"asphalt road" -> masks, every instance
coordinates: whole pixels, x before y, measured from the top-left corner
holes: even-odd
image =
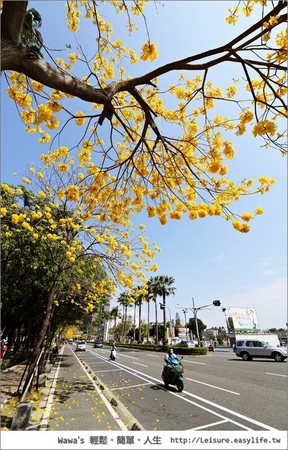
[[[50,430],[129,429],[135,424],[144,430],[201,430],[206,431],[287,430],[287,362],[277,363],[273,360],[255,360],[245,362],[235,356],[232,350],[210,352],[205,356],[187,356],[183,357],[184,375],[184,391],[180,393],[172,386],[165,390],[161,377],[164,353],[118,348],[116,362],[109,361],[110,348],[95,349],[88,343],[86,352],[74,352],[75,345],[65,346],[62,360],[58,368],[57,379],[48,421]]]

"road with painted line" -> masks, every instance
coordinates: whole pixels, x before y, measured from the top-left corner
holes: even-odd
[[[109,360],[110,348],[95,349],[88,344],[86,352],[77,352],[76,354],[80,361],[87,365],[96,377],[124,408],[128,410],[146,430],[238,430],[286,430],[287,405],[286,398],[287,385],[285,381],[287,370],[287,362],[277,363],[273,360],[255,360],[246,362],[236,357],[232,351],[210,353],[203,357],[187,356],[183,357],[184,375],[184,391],[179,394],[173,386],[165,390],[161,376],[164,354],[124,348],[118,348],[116,362]]]

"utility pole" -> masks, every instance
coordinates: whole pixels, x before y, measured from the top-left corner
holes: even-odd
[[[197,315],[198,311],[212,305],[215,306],[219,306],[221,305],[221,301],[219,300],[214,300],[211,304],[200,306],[202,307],[195,307],[194,297],[192,297],[192,301],[193,307],[191,308],[187,308],[183,309],[183,312],[185,316],[186,330],[186,337],[187,335],[187,329],[186,314],[188,310],[194,311],[193,312],[195,320],[196,329],[197,339],[199,343],[199,331],[198,326]],[[180,306],[180,308],[184,308],[182,307]]]
[[[184,310],[183,308],[183,311],[185,319],[185,329],[186,331],[185,330],[186,336],[186,340],[187,338],[187,323],[186,314],[188,310],[186,307]]]
[[[168,342],[166,326],[166,308],[168,309],[169,313],[169,327],[170,339],[170,343],[172,343],[172,330],[171,315],[171,311],[169,307],[165,304],[163,303],[159,303],[160,305],[160,309],[163,309],[163,316],[165,310],[165,321],[163,321],[164,327],[164,341],[166,341]]]
[[[199,309],[195,308],[194,297],[192,297],[193,309],[194,316],[195,320],[196,328],[196,332],[198,344],[199,344],[199,339],[200,341],[199,334],[198,323],[197,318],[197,314],[198,310]]]

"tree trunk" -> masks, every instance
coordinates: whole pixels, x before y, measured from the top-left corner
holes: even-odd
[[[141,327],[141,310],[142,304],[140,300],[139,307],[139,342],[141,343],[142,336]]]
[[[156,344],[160,343],[159,342],[158,324],[158,317],[157,304],[157,300],[156,298],[154,299],[155,303],[155,321],[156,337]]]
[[[31,358],[23,389],[23,393],[24,392],[28,384],[34,370],[38,358],[41,352],[42,347],[45,340],[47,331],[49,327],[53,314],[53,304],[57,290],[58,284],[58,278],[52,288],[49,297],[46,312],[45,318],[43,322],[42,327],[37,338],[36,342]]]
[[[57,270],[57,274],[55,275],[55,279],[51,288],[47,304],[46,313],[45,317],[43,321],[41,329],[35,341],[35,345],[33,351],[30,362],[23,389],[23,393],[24,392],[29,382],[29,380],[35,368],[36,363],[39,356],[41,352],[45,339],[48,338],[47,333],[49,329],[52,317],[53,317],[53,310],[54,302],[57,292],[59,285],[60,276],[64,270],[65,258],[64,256],[63,259],[60,263]]]
[[[148,310],[148,319],[147,317],[148,324],[147,337],[148,345],[150,342],[150,302],[149,298],[147,302],[148,306],[147,304]]]
[[[136,337],[136,303],[134,303],[134,315],[133,330],[133,340],[135,343]]]
[[[168,340],[167,338],[166,321],[166,297],[164,293],[163,296],[163,307],[164,305],[163,312],[163,318],[164,334],[164,345],[166,345]]]

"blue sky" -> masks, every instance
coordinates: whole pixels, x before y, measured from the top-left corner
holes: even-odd
[[[255,308],[261,328],[284,327],[287,321],[287,198],[286,190],[287,180],[287,161],[274,151],[261,149],[261,141],[247,136],[233,140],[237,154],[231,164],[229,173],[236,182],[249,177],[256,179],[261,175],[276,178],[277,182],[267,195],[246,198],[239,207],[239,212],[252,211],[260,205],[266,213],[252,221],[250,234],[242,234],[234,230],[229,223],[220,218],[172,221],[164,226],[160,225],[157,218],[147,219],[143,213],[135,220],[139,223],[144,223],[150,241],[156,241],[162,250],[155,260],[160,270],[155,275],[168,275],[175,278],[176,295],[167,299],[172,316],[177,312],[185,318],[178,306],[191,307],[193,296],[197,307],[209,304],[215,299],[220,299],[223,307],[244,307]],[[146,12],[151,41],[156,42],[160,55],[158,60],[147,64],[142,63],[137,67],[131,65],[128,73],[132,76],[149,71],[157,66],[213,48],[230,40],[249,25],[252,19],[242,21],[238,26],[228,26],[225,21],[228,6],[239,2],[207,1],[171,1],[157,3],[151,2]],[[5,84],[2,76],[1,109],[1,181],[15,184],[21,181],[23,173],[46,149],[38,144],[35,136],[26,134],[12,102],[6,99]],[[65,28],[65,11],[64,2],[42,2],[30,2],[30,6],[39,10],[43,20],[42,33],[46,45],[51,48],[65,48],[65,44],[75,45],[73,37]],[[200,312],[198,316],[208,326],[226,326],[222,308],[211,307]],[[234,67],[215,69],[209,78],[215,86],[225,84],[225,80],[239,75]],[[146,39],[142,24],[129,45],[138,50]],[[83,44],[89,42],[96,47],[92,28],[80,29],[80,39]],[[115,29],[115,40],[119,31],[122,35],[123,24],[119,17]],[[178,75],[171,75],[168,84],[176,80]],[[22,173],[18,178],[12,176],[13,172]],[[222,110],[222,116],[230,112]],[[82,101],[81,110],[85,107]]]

